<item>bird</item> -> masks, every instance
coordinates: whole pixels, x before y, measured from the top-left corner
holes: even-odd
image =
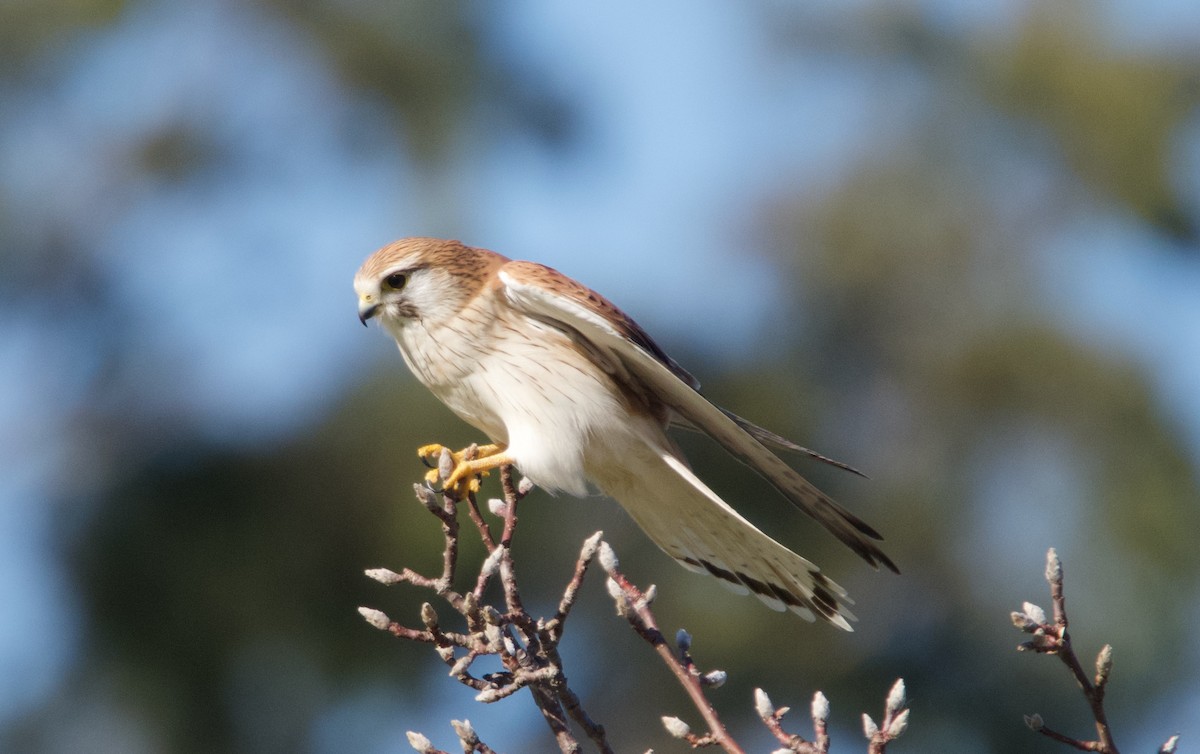
[[[844,630],[852,631],[848,593],[809,561],[763,533],[697,477],[668,431],[674,425],[707,434],[876,569],[899,570],[879,546],[880,534],[815,487],[770,449],[794,451],[847,468],[715,405],[701,394],[699,382],[673,359],[635,321],[602,295],[545,264],[516,260],[453,240],[413,237],[392,242],[369,255],[353,279],[361,324],[374,320],[395,341],[410,371],[452,412],[484,434],[491,442],[452,455],[453,471],[445,481],[447,488],[509,464],[534,484],[552,493],[585,496],[593,487],[616,501],[659,548],[690,571],[712,575],[736,592],[754,595],[775,611],[789,610],[812,622],[817,616]],[[426,445],[417,451],[425,459],[440,457],[441,445]]]

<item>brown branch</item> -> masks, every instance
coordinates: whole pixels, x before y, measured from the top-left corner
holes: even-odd
[[[505,497],[495,508],[504,521],[498,540],[481,513],[472,481],[447,490],[444,484],[451,467],[444,452],[438,471],[444,488],[440,496],[420,485],[415,490],[421,504],[441,522],[444,541],[442,575],[431,579],[407,568],[398,573],[385,569],[371,569],[367,575],[387,585],[403,583],[429,590],[443,599],[466,624],[466,631],[446,631],[437,612],[429,602],[422,605],[421,614],[424,630],[407,627],[368,607],[359,611],[370,624],[403,639],[434,645],[440,659],[450,668],[450,676],[476,691],[477,701],[494,703],[528,689],[561,751],[573,754],[582,751],[569,722],[574,721],[602,754],[612,754],[603,727],[593,720],[567,682],[557,648],[563,624],[575,601],[584,575],[595,554],[600,536],[599,532],[585,542],[556,614],[549,622],[536,620],[526,610],[519,590],[511,549],[517,526],[517,504],[532,488],[524,482],[515,485],[510,467],[501,467],[499,476]],[[456,573],[460,531],[456,514],[462,501],[488,554],[475,577],[473,589],[462,594],[451,589]],[[466,722],[452,722],[466,752],[492,753]],[[479,678],[468,672],[477,658],[490,655],[498,658],[505,670]],[[504,602],[503,613],[482,601],[487,587],[496,576],[500,579]],[[421,733],[410,733],[410,743],[419,751],[438,752]]]
[[[1025,718],[1026,726],[1046,737],[1082,751],[1102,751],[1100,741],[1082,741],[1058,732],[1044,725],[1039,715],[1032,715]]]
[[[868,754],[884,754],[889,743],[899,737],[907,728],[910,711],[906,706],[906,691],[903,679],[898,679],[890,690],[885,703],[885,713],[882,723],[877,725],[867,714],[863,713],[864,734],[868,740]]]
[[[561,751],[565,754],[577,754],[581,751],[579,743],[572,735],[562,706],[556,694],[541,686],[531,686],[535,702],[553,733]]]
[[[1084,740],[1071,737],[1053,730],[1045,726],[1040,715],[1026,716],[1026,723],[1033,730],[1047,737],[1083,751],[1093,751],[1105,754],[1119,754],[1104,706],[1104,698],[1112,667],[1112,647],[1106,644],[1097,656],[1095,677],[1090,679],[1080,662],[1074,649],[1068,629],[1069,620],[1066,612],[1062,565],[1054,548],[1048,550],[1045,576],[1050,588],[1052,601],[1053,621],[1048,620],[1043,610],[1032,603],[1024,603],[1022,611],[1011,613],[1011,619],[1017,628],[1034,637],[1018,645],[1018,650],[1058,656],[1079,685],[1091,710],[1097,734],[1096,740]]]
[[[564,684],[558,694],[560,700],[568,715],[585,731],[589,738],[603,754],[612,754],[612,750],[607,743],[605,728],[593,720],[583,708],[580,699],[573,690]]]
[[[577,599],[582,583],[598,549],[603,532],[595,532],[584,544],[576,563],[574,572],[564,591],[555,614],[544,626],[551,639],[551,643],[556,643],[561,637],[568,616]]]
[[[782,728],[782,718],[790,709],[786,707],[776,710],[770,704],[769,699],[761,689],[755,689],[756,706],[760,719],[774,737],[790,751],[806,754],[826,754],[813,743],[807,741],[797,734],[789,734]]]
[[[536,620],[526,609],[518,585],[511,547],[518,523],[517,504],[532,488],[525,480],[515,485],[510,467],[499,468],[504,499],[489,501],[490,510],[502,520],[498,539],[482,513],[475,492],[479,485],[471,479],[446,490],[444,482],[452,469],[449,452],[444,452],[438,467],[443,486],[440,497],[428,487],[416,486],[416,495],[424,507],[440,521],[444,540],[441,576],[432,579],[407,568],[399,572],[372,568],[367,575],[386,585],[405,584],[429,590],[446,602],[465,624],[465,631],[447,630],[433,604],[423,602],[420,615],[425,630],[408,627],[369,607],[359,611],[370,624],[401,639],[432,645],[453,679],[475,690],[478,702],[496,703],[527,689],[562,752],[577,753],[583,750],[571,727],[573,722],[601,754],[613,754],[604,728],[589,715],[568,682],[558,646],[591,564],[598,555],[620,614],[652,647],[680,682],[708,727],[707,733],[695,734],[679,718],[662,718],[669,732],[696,748],[717,745],[730,754],[743,754],[743,750],[724,727],[705,692],[724,683],[725,671],[700,672],[692,656],[690,636],[683,630],[676,635],[677,651],[673,650],[659,628],[650,607],[656,588],[640,590],[618,570],[616,556],[598,531],[584,542],[553,616]],[[827,729],[828,703],[819,691],[812,701],[814,742],[783,731],[781,720],[787,707],[761,714],[767,696],[760,691],[759,711],[767,728],[787,750],[804,754],[828,754],[829,738]],[[473,589],[460,593],[454,590],[461,533],[457,513],[464,506],[488,555],[475,575]],[[870,752],[879,752],[904,729],[908,712],[894,705],[892,689],[882,731],[870,736]],[[494,754],[466,721],[451,721],[465,754]],[[477,677],[470,672],[473,662],[484,656],[495,656],[505,670]],[[486,590],[496,577],[502,582],[503,612],[484,602]],[[444,754],[419,733],[408,733],[413,749],[430,754]]]
[[[706,697],[699,675],[688,668],[688,663],[673,653],[664,638],[649,607],[652,598],[632,584],[618,569],[617,558],[607,543],[601,542],[600,547],[600,563],[609,576],[610,593],[617,602],[618,613],[628,621],[635,631],[652,646],[683,687],[708,727],[708,733],[697,739],[690,739],[694,748],[711,743],[719,746],[731,754],[744,754],[744,750],[731,736],[719,718],[713,706]]]
[[[513,620],[527,629],[534,628],[534,621],[525,610],[516,581],[515,570],[511,555],[511,544],[517,520],[516,512],[519,496],[511,478],[511,467],[501,467],[500,474],[505,493],[504,526],[499,545],[502,552],[499,562],[499,567],[507,609]]]
[[[703,674],[697,669],[691,653],[692,637],[682,629],[677,634],[678,655],[672,652],[657,624],[649,605],[653,600],[654,586],[642,592],[620,572],[616,556],[606,542],[599,542],[599,561],[609,576],[609,591],[616,604],[618,614],[625,618],[634,630],[653,647],[685,689],[708,728],[707,733],[697,734],[682,720],[676,717],[663,717],[662,721],[669,735],[688,742],[693,748],[718,746],[731,753],[743,751],[721,722],[713,706],[704,693],[706,688],[720,686],[727,678],[723,670]],[[812,742],[783,730],[781,720],[790,708],[774,708],[764,690],[755,689],[755,708],[764,725],[787,750],[801,754],[828,754],[830,742],[827,725],[830,703],[819,690],[814,696],[811,711],[815,736]],[[869,754],[884,754],[888,744],[906,731],[909,716],[903,679],[896,681],[887,697],[883,725],[877,726],[868,715],[863,715]]]
[[[505,547],[510,547],[517,521],[516,512],[516,504],[524,497],[528,490],[523,492],[514,484],[512,476],[512,467],[506,466],[500,468],[500,478],[503,491],[505,504],[504,515],[504,524],[500,544]]]
[[[475,495],[472,493],[468,495],[468,512],[480,535],[481,540],[489,553],[493,552],[497,545],[491,533],[490,527],[481,515]]]

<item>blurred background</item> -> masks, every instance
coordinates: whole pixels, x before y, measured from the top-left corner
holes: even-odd
[[[796,709],[791,729],[807,734],[806,704],[818,687],[832,699],[836,751],[860,751],[859,713],[878,715],[893,679],[906,678],[913,715],[895,751],[1062,751],[1024,728],[1023,713],[1082,738],[1093,730],[1081,694],[1056,660],[1017,654],[1008,615],[1026,599],[1050,608],[1042,571],[1048,546],[1062,554],[1075,640],[1086,665],[1105,641],[1116,649],[1109,715],[1125,751],[1150,751],[1178,731],[1186,749],[1200,741],[1200,489],[1200,6],[1183,0],[810,2],[484,3],[369,0],[6,0],[0,8],[0,750],[23,752],[401,752],[411,728],[454,750],[449,720],[469,718],[487,742],[507,752],[552,750],[553,742],[526,696],[483,708],[428,650],[370,629],[354,609],[368,604],[412,625],[424,593],[365,580],[365,567],[439,569],[440,530],[412,497],[418,443],[480,440],[408,377],[391,340],[358,324],[350,279],[366,254],[401,235],[443,235],[555,266],[615,299],[701,380],[715,402],[869,473],[868,481],[798,459],[797,466],[884,533],[904,576],[873,572],[707,441],[680,438],[711,484],[772,534],[814,560],[856,597],[860,624],[852,635],[771,612],[669,562],[609,500],[530,497],[516,548],[528,604],[545,611],[555,603],[583,538],[603,528],[632,579],[661,586],[656,609],[664,630],[691,629],[700,665],[732,673],[712,698],[748,748],[774,748],[751,708],[755,685]],[[661,730],[661,714],[695,718],[684,696],[591,578],[564,646],[568,675],[619,751],[684,751]]]

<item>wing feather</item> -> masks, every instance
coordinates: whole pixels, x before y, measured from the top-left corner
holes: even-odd
[[[874,529],[828,497],[764,446],[763,440],[778,444],[774,439],[780,437],[739,419],[708,401],[697,391],[698,382],[670,358],[633,320],[597,293],[550,268],[531,262],[509,262],[500,269],[499,278],[508,301],[516,308],[565,332],[596,356],[617,379],[663,403],[691,425],[715,439],[733,455],[761,475],[795,505],[824,526],[831,533],[875,568],[882,565],[897,573],[897,567],[874,541],[883,539]]]
[[[716,406],[744,430],[762,444],[804,455],[812,459],[854,474],[864,478],[868,478],[866,474],[854,467],[844,462],[834,459],[802,446],[778,434],[757,425],[744,418],[739,416],[724,408]],[[691,431],[702,432],[700,428],[678,417],[673,420],[672,425]]]

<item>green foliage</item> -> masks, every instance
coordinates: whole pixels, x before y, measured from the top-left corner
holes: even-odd
[[[387,0],[360,0],[356,2],[338,2],[334,0],[308,0],[304,2],[266,1],[301,25],[325,51],[342,76],[347,87],[375,94],[386,103],[387,111],[399,117],[404,124],[404,137],[415,156],[431,160],[445,157],[458,132],[457,124],[466,117],[478,92],[478,81],[486,75],[477,52],[479,42],[470,4],[461,1],[417,0],[394,2]]]
[[[21,76],[29,73],[24,64],[29,58],[57,48],[70,36],[90,28],[98,28],[114,21],[126,6],[125,0],[57,0],[53,2],[42,2],[38,0],[6,0],[0,11],[0,74]]]
[[[1175,172],[1178,128],[1200,103],[1200,85],[1195,60],[1134,53],[1106,44],[1091,18],[1092,10],[1085,2],[1041,4],[1033,6],[1015,42],[989,52],[988,89],[1002,106],[1044,125],[1054,135],[1072,169],[1090,186],[1123,203],[1147,222],[1172,235],[1196,241],[1196,221],[1180,195],[1180,178]]]

